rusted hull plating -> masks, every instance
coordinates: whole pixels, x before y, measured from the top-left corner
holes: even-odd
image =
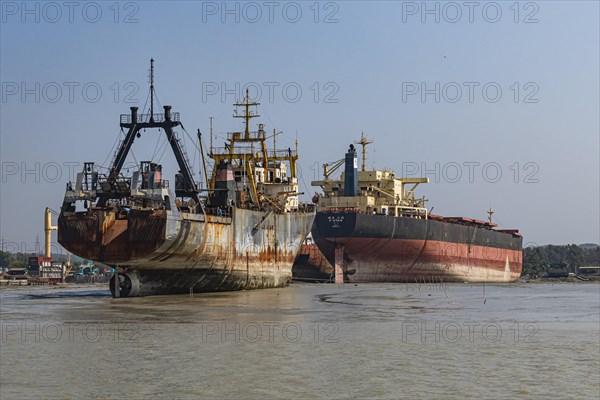
[[[344,258],[344,282],[515,282],[521,274],[522,255],[521,251],[499,249],[480,246],[471,246],[452,243],[400,240],[392,240],[382,244],[366,239],[337,240],[337,245],[342,247]],[[332,254],[336,246],[331,246]]]
[[[301,280],[330,281],[334,273],[333,268],[315,244],[303,244],[301,247],[292,269],[293,278]]]
[[[314,240],[327,259],[335,266],[336,254],[344,259],[336,261],[342,266],[344,282],[514,282],[520,277],[522,269],[522,238],[514,235],[467,226],[435,221],[349,213],[318,213],[312,233]]]
[[[300,247],[312,225],[315,213],[298,213],[272,214],[235,208],[232,217],[201,215],[162,210],[132,210],[122,219],[116,219],[113,213],[96,210],[87,212],[63,213],[59,217],[58,240],[63,247],[81,257],[118,267],[129,287],[121,296],[175,293],[253,289],[285,286],[290,282],[292,265]]]

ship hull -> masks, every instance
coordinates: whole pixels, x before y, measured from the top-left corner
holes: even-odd
[[[520,277],[522,269],[522,238],[518,235],[472,226],[442,221],[345,212],[329,213],[319,212],[316,217],[312,232],[316,244],[332,265],[338,264],[342,269],[345,282],[514,282]]]
[[[58,239],[60,244],[71,252],[83,258],[107,264],[118,268],[123,289],[116,295],[125,296],[252,289],[279,287],[286,286],[291,280],[293,262],[303,241],[310,230],[315,213],[290,213],[278,214],[234,208],[231,216],[222,216],[195,214],[164,210],[132,210],[124,216],[101,210],[83,212],[61,213],[58,222]],[[111,289],[114,294],[114,277]]]
[[[334,270],[332,266],[319,250],[315,244],[303,244],[300,249],[292,268],[293,279],[301,281],[320,282],[330,282],[333,280]]]

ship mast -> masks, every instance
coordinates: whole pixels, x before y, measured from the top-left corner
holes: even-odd
[[[494,212],[494,211],[490,206],[490,208],[487,212],[489,215],[489,224],[490,224],[494,223],[492,221],[492,216]]]
[[[361,137],[360,141],[356,141],[353,143],[358,144],[362,145],[362,169],[360,170],[365,171],[366,169],[366,157],[367,159],[366,146],[369,144],[373,143],[373,141],[369,141],[364,134],[364,132],[361,132]]]
[[[246,91],[245,97],[243,103],[237,103],[233,105],[236,107],[245,107],[244,115],[238,115],[237,110],[233,117],[236,118],[243,118],[245,122],[245,132],[244,139],[250,139],[250,119],[255,118],[260,116],[256,111],[252,112],[249,107],[256,107],[261,103],[255,102],[250,103],[249,96],[249,91],[247,88]]]
[[[150,98],[151,102],[150,107],[150,122],[153,123],[154,121],[153,117],[154,115],[154,105],[153,101],[154,93],[154,60],[155,59],[151,58],[150,63],[151,63],[149,75],[150,85]]]
[[[184,183],[180,188],[176,188],[175,193],[178,197],[192,197],[199,209],[203,208],[199,194],[199,190],[194,180],[189,160],[180,141],[173,130],[181,125],[179,113],[172,113],[170,104],[163,106],[164,114],[158,114],[154,120],[153,107],[154,85],[154,60],[151,58],[150,83],[151,106],[149,115],[143,114],[138,116],[138,107],[130,107],[131,113],[122,115],[120,119],[120,127],[128,130],[126,135],[112,161],[107,180],[107,189],[103,192],[98,201],[97,206],[105,206],[110,198],[124,198],[130,191],[129,183],[120,182],[120,172],[130,151],[135,138],[139,137],[141,129],[154,128],[164,131],[167,137],[167,142],[170,144],[183,178]]]

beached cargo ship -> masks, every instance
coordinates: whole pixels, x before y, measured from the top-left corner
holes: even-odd
[[[345,164],[345,169],[339,180],[328,179],[331,171],[329,164],[324,166],[324,179],[311,184],[323,188],[323,193],[315,196],[312,201],[318,202],[318,210],[312,231],[312,235],[319,249],[335,268],[336,282],[514,282],[520,277],[522,269],[522,237],[518,230],[497,229],[497,225],[492,220],[493,210],[489,210],[489,221],[484,221],[461,217],[447,217],[431,214],[425,206],[426,199],[415,197],[415,188],[420,184],[428,182],[428,178],[397,178],[392,171],[370,170],[365,169],[366,146],[369,142],[363,137],[359,143],[363,145],[363,161],[362,170],[358,171],[356,150],[352,144],[344,159],[334,163],[334,168]]]
[[[333,267],[323,255],[314,242],[310,234],[303,243],[293,264],[292,272],[293,280],[304,282],[315,282],[329,283],[334,281],[334,271]]]
[[[314,209],[309,205],[299,203],[296,164],[298,157],[298,149],[267,150],[268,135],[261,123],[257,132],[250,130],[250,119],[257,117],[257,103],[251,102],[247,92],[244,101],[237,104],[235,118],[243,118],[245,131],[228,133],[224,148],[212,147],[212,138],[208,155],[213,162],[212,174],[203,162],[206,188],[202,189],[194,179],[191,165],[176,130],[186,133],[178,113],[171,113],[171,106],[164,106],[164,113],[154,114],[153,64],[151,65],[150,110],[149,114],[138,114],[138,107],[131,107],[131,114],[121,115],[120,126],[127,131],[107,173],[101,173],[94,163],[85,163],[75,182],[68,184],[58,222],[58,241],[67,250],[83,258],[103,263],[117,268],[109,287],[115,297],[138,296],[142,295],[267,288],[286,286],[291,280],[293,262],[313,223]],[[180,167],[173,185],[162,177],[162,166],[152,161],[143,161],[131,176],[123,176],[122,171],[125,160],[136,137],[150,129],[163,131]],[[201,136],[198,131],[199,146],[204,161],[204,153]]]

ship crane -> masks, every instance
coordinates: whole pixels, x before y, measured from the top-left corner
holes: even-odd
[[[124,193],[129,193],[130,187],[121,188],[118,181],[123,165],[136,137],[140,135],[140,130],[148,128],[157,128],[164,131],[174,154],[184,181],[184,186],[176,190],[176,196],[181,197],[189,197],[193,199],[197,207],[203,208],[199,194],[199,190],[193,178],[191,167],[184,150],[174,131],[175,127],[182,126],[180,120],[179,113],[171,113],[171,106],[163,106],[165,114],[154,114],[154,60],[151,58],[150,79],[150,96],[151,102],[149,115],[138,115],[138,107],[131,107],[131,115],[121,115],[120,127],[129,129],[116,154],[110,167],[107,182],[109,189],[102,194],[98,201],[98,206],[105,206],[111,197],[122,197]]]
[[[329,176],[336,171],[343,165],[344,165],[345,159],[346,158],[342,158],[342,159],[329,163],[327,163],[323,164],[323,171],[324,179],[325,181],[329,180]]]
[[[400,201],[399,197],[382,189],[376,187],[372,185],[369,185],[369,190],[373,190],[381,193],[393,199],[396,205],[400,203]]]
[[[329,163],[323,164],[323,173],[325,181],[329,180],[330,175],[339,169],[345,162],[345,158]],[[362,145],[362,166],[361,170],[366,172],[367,145],[373,143],[373,141],[367,139],[362,131],[360,140],[353,143]]]

